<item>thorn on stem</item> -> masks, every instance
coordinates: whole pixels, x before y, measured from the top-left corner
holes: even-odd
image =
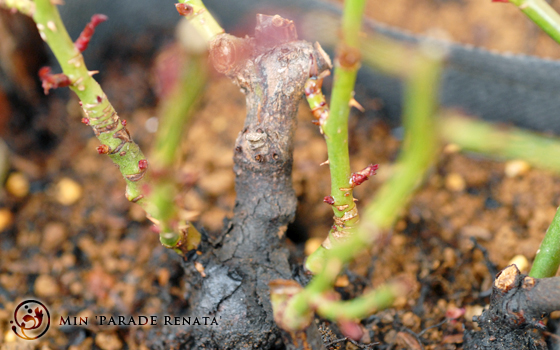
[[[352,97],[349,102],[349,106],[351,107],[355,107],[357,109],[361,112],[365,112],[365,108],[356,100]]]
[[[50,89],[61,87],[66,87],[71,85],[71,81],[66,75],[62,73],[56,74],[51,74],[51,67],[42,67],[39,71],[39,77],[41,80],[45,95],[48,95]]]
[[[96,14],[92,16],[90,21],[86,26],[74,44],[78,51],[82,52],[86,50],[93,35],[97,26],[108,19],[108,17],[102,14]]]

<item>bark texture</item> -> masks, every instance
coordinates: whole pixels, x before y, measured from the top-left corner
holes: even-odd
[[[506,349],[527,350],[546,350],[547,346],[541,331],[547,329],[542,320],[548,313],[560,309],[560,277],[537,279],[521,274],[515,265],[510,265],[500,272],[497,276],[493,286],[490,307],[479,316],[472,319],[481,327],[481,331],[465,331],[465,349],[498,350]]]
[[[283,347],[280,333],[274,322],[269,296],[269,282],[275,279],[293,279],[292,269],[288,261],[289,252],[283,245],[283,237],[288,224],[294,220],[297,199],[291,184],[293,143],[298,105],[312,65],[322,70],[328,68],[322,49],[307,42],[295,40],[295,29],[289,27],[291,22],[276,16],[259,18],[255,38],[239,39],[226,34],[217,37],[211,45],[211,57],[216,68],[230,77],[246,93],[247,113],[245,124],[236,141],[234,156],[237,195],[233,218],[219,237],[208,237],[202,255],[195,255],[185,262],[187,277],[189,309],[186,315],[215,317],[219,325],[183,327],[167,334],[169,341],[154,348],[223,349],[269,349]],[[193,268],[193,261],[203,264],[206,278]],[[308,348],[319,349],[323,344],[312,345]]]

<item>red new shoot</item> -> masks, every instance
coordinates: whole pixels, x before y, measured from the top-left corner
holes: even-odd
[[[96,14],[92,16],[90,22],[86,26],[74,44],[77,49],[81,52],[86,50],[93,35],[97,26],[108,19],[108,17],[104,15],[100,14]]]
[[[72,84],[67,75],[61,73],[57,74],[51,74],[51,67],[42,67],[39,71],[39,77],[42,82],[42,86],[46,95],[48,95],[50,89],[61,87],[66,87]]]
[[[378,164],[371,164],[367,166],[367,167],[360,171],[356,172],[351,175],[349,183],[352,188],[357,186],[361,184],[372,176],[376,174],[375,172],[378,168]]]

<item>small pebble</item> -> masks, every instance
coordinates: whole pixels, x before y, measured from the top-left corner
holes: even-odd
[[[422,350],[423,348],[416,338],[412,334],[402,331],[401,331],[397,333],[396,342],[399,346],[399,348],[404,348],[412,350]]]
[[[218,196],[227,193],[230,189],[234,187],[234,173],[229,169],[225,169],[223,170],[219,170],[206,175],[200,177],[198,182],[198,186],[202,189],[208,194],[214,196]]]
[[[507,265],[515,264],[521,273],[526,273],[528,269],[529,265],[529,261],[527,259],[524,255],[516,255],[509,261]]]
[[[488,241],[492,239],[492,233],[487,229],[483,227],[472,225],[468,225],[470,226],[465,226],[460,229],[460,235],[465,238],[468,238],[473,237],[479,240]]]
[[[443,255],[444,265],[446,267],[454,267],[456,263],[456,255],[455,250],[449,247],[445,247],[443,251]]]
[[[95,344],[101,348],[103,350],[117,350],[122,349],[123,345],[121,341],[115,333],[101,332],[96,335],[95,340]]]
[[[204,226],[207,230],[216,232],[221,230],[223,226],[223,221],[224,217],[229,213],[221,208],[215,207],[203,212],[201,217],[201,221]]]
[[[462,149],[456,144],[451,143],[449,144],[448,144],[444,147],[443,152],[446,154],[451,154],[459,152]]]
[[[4,343],[11,343],[16,341],[17,339],[15,334],[11,329],[7,331],[6,331],[4,335]]]
[[[157,275],[158,282],[160,286],[166,286],[168,283],[170,278],[170,274],[169,270],[165,268],[162,268],[158,270]]]
[[[59,288],[57,283],[55,279],[49,275],[40,275],[36,280],[34,286],[34,290],[36,295],[40,297],[53,297],[59,293]]]
[[[13,216],[12,212],[9,209],[3,208],[1,209],[0,210],[0,232],[3,231],[11,226],[13,222]]]
[[[81,198],[82,194],[82,187],[78,183],[71,179],[65,177],[60,180],[57,184],[55,188],[55,197],[58,202],[64,205],[69,205],[74,204],[77,200]]]
[[[69,289],[72,295],[81,295],[83,291],[83,285],[79,282],[76,281],[71,284]]]
[[[129,211],[129,215],[131,219],[138,222],[142,222],[146,220],[146,213],[142,208],[140,205],[131,205]]]
[[[528,162],[521,160],[513,160],[505,163],[505,168],[504,170],[507,177],[511,178],[524,175],[527,174],[531,167]]]
[[[304,251],[305,249],[305,255],[308,256],[310,255],[322,245],[323,239],[319,238],[310,238],[305,242],[305,246]]]
[[[41,247],[43,251],[49,251],[58,250],[66,239],[67,235],[65,226],[62,223],[52,222],[45,225],[43,232],[43,234]]]
[[[473,316],[480,316],[484,310],[484,307],[483,307],[479,305],[469,305],[465,306],[465,312],[464,317],[466,321],[472,321]]]
[[[396,342],[397,338],[397,331],[393,329],[385,333],[383,340],[385,344],[393,344]]]
[[[349,285],[349,280],[347,275],[340,275],[342,276],[338,276],[335,283],[335,287],[345,287]]]
[[[392,305],[394,307],[398,309],[402,308],[406,306],[408,302],[407,298],[403,296],[398,296],[394,301]]]
[[[421,321],[419,317],[413,313],[411,312],[406,312],[402,317],[402,324],[405,326],[409,328],[414,328],[418,327],[421,323]]]
[[[200,262],[196,261],[195,260],[194,266],[195,264],[195,269],[200,273],[203,278],[207,276],[206,275],[204,271],[204,267]]]
[[[13,172],[15,173],[10,174],[6,182],[6,190],[11,194],[19,198],[24,197],[29,193],[29,189],[30,185],[28,180],[26,176],[22,173],[18,172]]]
[[[459,192],[464,191],[466,187],[466,183],[464,179],[460,174],[456,173],[449,173],[445,178],[445,186],[448,190],[453,191]]]

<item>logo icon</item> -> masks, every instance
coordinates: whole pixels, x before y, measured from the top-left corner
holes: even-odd
[[[50,315],[48,310],[45,305],[38,301],[34,300],[25,300],[17,306],[14,312],[14,320],[10,321],[12,330],[20,339],[31,340],[38,339],[46,333],[50,325]]]

